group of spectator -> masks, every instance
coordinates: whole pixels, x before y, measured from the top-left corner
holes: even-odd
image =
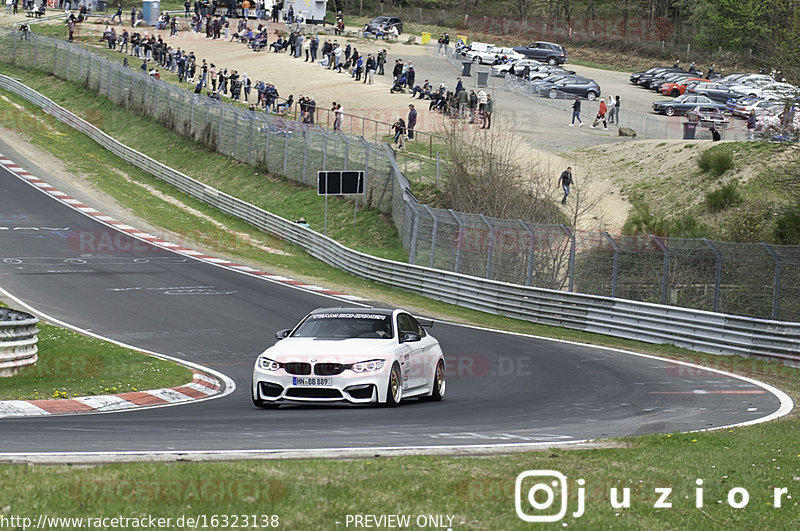
[[[204,19],[209,16],[213,17],[217,16],[217,10],[225,6],[226,10],[224,16],[227,18],[241,18],[245,20],[249,19],[251,15],[258,20],[266,20],[270,19],[277,23],[284,4],[281,0],[272,5],[269,16],[265,1],[257,0],[242,0],[240,12],[237,0],[210,0],[195,0],[192,4],[189,0],[185,0],[184,5],[184,18],[191,18],[192,9],[196,18]]]
[[[363,83],[374,84],[374,74],[384,75],[387,51],[384,49],[379,51],[375,54],[369,53],[365,55],[359,52],[356,47],[348,43],[343,46],[336,41],[325,40],[320,51],[322,58],[316,63],[322,67],[339,72],[343,70],[355,80]],[[311,61],[315,61],[318,42],[317,36],[312,36],[309,46]]]

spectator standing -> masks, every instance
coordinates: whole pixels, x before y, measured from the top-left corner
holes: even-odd
[[[246,21],[249,17],[250,3],[248,0],[244,0],[242,3],[242,16]]]
[[[481,89],[477,94],[478,102],[478,114],[479,118],[484,125],[485,123],[485,119],[484,115],[486,104],[488,100],[487,93]]]
[[[184,18],[188,19],[190,17],[191,3],[187,0],[184,3]]]
[[[376,64],[377,62],[377,71],[378,75],[384,75],[384,66],[386,62],[386,58],[387,50],[383,49],[384,50],[379,51],[377,57]]]
[[[414,140],[414,129],[416,125],[417,119],[418,114],[413,104],[409,104],[409,109],[407,127],[408,132],[407,137],[408,140]]]
[[[67,21],[66,25],[68,30],[69,35],[68,40],[72,43],[74,36],[75,23],[73,18],[69,18]]]
[[[490,129],[491,123],[491,118],[493,111],[494,100],[492,98],[491,94],[487,94],[487,101],[485,105],[484,113],[483,114],[484,118],[484,122],[482,128],[483,129]]]
[[[619,127],[620,123],[620,96],[616,95],[613,102],[614,114],[616,123]]]
[[[469,95],[468,105],[469,109],[469,124],[473,124],[475,121],[478,104],[478,99],[477,95],[474,90],[470,90]]]
[[[558,184],[560,185],[564,193],[561,203],[562,205],[566,205],[568,195],[570,191],[570,187],[573,183],[573,178],[572,176],[571,167],[567,167],[567,169],[563,171],[559,178]]]
[[[572,120],[569,126],[574,128],[574,123],[577,118],[579,123],[579,127],[582,127],[583,123],[580,117],[581,109],[581,103],[579,97],[576,96],[572,108],[573,112],[572,116]]]
[[[752,143],[755,139],[755,132],[757,124],[756,114],[755,113],[755,109],[751,109],[750,113],[748,115],[746,125],[748,133],[748,140]]]
[[[608,111],[607,117],[608,119],[608,124],[614,124],[615,112],[616,110],[614,104],[614,97],[609,95],[608,100],[608,105],[607,103]]]

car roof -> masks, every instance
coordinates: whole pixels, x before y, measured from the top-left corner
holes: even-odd
[[[333,313],[344,314],[365,314],[392,315],[395,310],[388,308],[356,307],[330,307],[328,308],[318,308],[311,312],[311,314]]]

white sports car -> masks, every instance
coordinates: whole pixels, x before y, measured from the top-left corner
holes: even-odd
[[[445,392],[445,360],[438,341],[425,332],[419,320],[407,312],[398,309],[356,308],[325,308],[312,311],[293,329],[282,330],[276,333],[277,343],[264,351],[256,360],[252,382],[252,401],[259,408],[276,408],[282,403],[317,403],[324,402],[377,403],[396,407],[402,399],[414,397],[425,400],[441,400]],[[432,321],[423,321],[426,326],[432,326]]]

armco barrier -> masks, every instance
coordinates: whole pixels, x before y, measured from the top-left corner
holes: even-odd
[[[39,106],[59,120],[84,133],[121,158],[165,181],[195,198],[243,220],[260,229],[301,246],[311,255],[328,264],[362,278],[397,287],[460,306],[528,321],[660,344],[672,344],[693,350],[715,354],[736,354],[774,359],[793,366],[800,366],[800,323],[756,319],[626,300],[523,286],[378,258],[350,249],[327,237],[197,181],[117,141],[94,126],[16,80],[0,75],[0,88],[13,92]]]
[[[38,358],[37,337],[38,330],[36,326],[38,318],[27,313],[4,307],[0,309],[0,377],[12,376],[18,372],[21,368],[35,364]]]

